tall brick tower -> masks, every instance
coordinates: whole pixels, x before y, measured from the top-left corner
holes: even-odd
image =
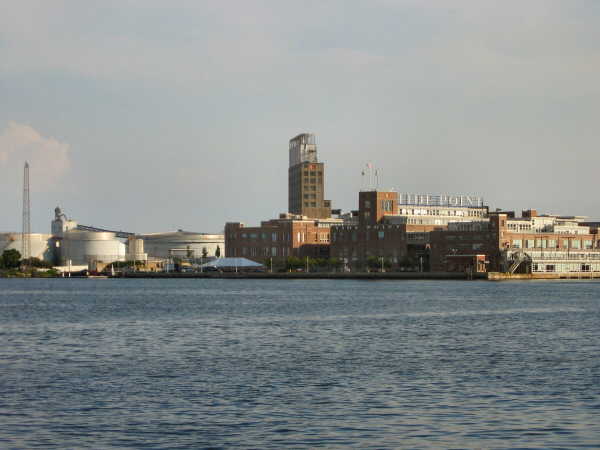
[[[300,134],[289,141],[288,199],[288,213],[302,215],[311,218],[323,219],[331,217],[331,200],[324,200],[324,164],[317,161],[317,149],[314,135],[308,134]]]

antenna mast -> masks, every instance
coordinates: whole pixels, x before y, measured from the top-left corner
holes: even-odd
[[[23,211],[22,236],[21,269],[31,268],[30,253],[31,253],[30,242],[30,209],[29,186],[29,164],[25,161],[24,170],[23,199]]]

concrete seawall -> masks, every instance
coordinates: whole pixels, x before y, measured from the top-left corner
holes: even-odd
[[[258,279],[344,279],[377,280],[465,280],[469,279],[465,273],[445,272],[391,272],[381,273],[377,272],[371,273],[362,272],[330,273],[323,272],[307,273],[300,272],[296,273],[245,273],[223,272],[193,273],[183,273],[138,272],[134,273],[126,273],[122,276],[116,274],[115,277],[124,278],[231,278]],[[477,279],[482,280],[487,279],[487,273],[478,273],[473,275],[473,279]]]

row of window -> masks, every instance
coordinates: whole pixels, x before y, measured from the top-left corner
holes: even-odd
[[[337,232],[333,231],[333,242],[337,242],[338,240],[341,242],[353,241],[354,242],[358,241],[358,237],[359,235],[358,231],[348,232],[350,231],[341,231]],[[387,234],[388,238],[398,239],[398,230],[393,230],[393,233],[388,232]],[[386,231],[377,231],[377,239],[386,239]],[[369,241],[371,237],[371,231],[365,231],[365,240]],[[403,236],[400,238],[403,239]],[[421,234],[425,235],[424,233]]]
[[[519,239],[513,239],[513,247],[518,249],[523,248],[548,248],[553,249],[558,248],[556,239],[525,239],[527,240]],[[562,245],[564,249],[594,249],[593,240],[563,240]]]
[[[264,243],[269,242],[276,243],[278,238],[277,233],[250,233],[249,235],[246,233],[241,233],[241,243],[247,243],[245,242],[255,243],[260,241]],[[281,242],[290,242],[290,233],[281,233]],[[237,235],[232,233],[229,237],[229,241],[235,243],[237,240]]]

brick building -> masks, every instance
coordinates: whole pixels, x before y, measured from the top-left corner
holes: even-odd
[[[598,227],[593,228],[583,223],[584,216],[565,217],[559,216],[538,216],[535,210],[524,210],[521,218],[515,218],[514,212],[502,212],[490,213],[489,220],[450,224],[447,230],[435,230],[430,233],[430,259],[432,271],[463,271],[468,270],[479,271],[533,273],[546,272],[600,272],[600,242],[598,238]]]
[[[283,267],[288,256],[319,258],[330,258],[330,230],[332,223],[342,222],[338,219],[329,219],[323,220],[302,218],[289,214],[282,214],[281,218],[262,222],[260,227],[244,227],[244,224],[239,222],[227,223],[225,227],[226,257],[243,257],[262,264],[272,257],[276,262],[278,267]]]

